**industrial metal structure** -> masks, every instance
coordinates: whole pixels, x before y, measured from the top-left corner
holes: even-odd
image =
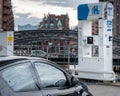
[[[69,30],[30,30],[32,31],[28,30],[30,31],[15,31],[14,34],[14,54],[17,55],[23,55],[30,56],[31,52],[31,50],[42,50],[48,53],[50,57],[48,57],[54,61],[58,61],[60,63],[65,64],[69,62],[70,63],[69,59],[67,58],[73,57],[72,52],[73,49],[75,49],[77,53],[77,41],[76,43],[77,39],[78,33],[77,31]]]

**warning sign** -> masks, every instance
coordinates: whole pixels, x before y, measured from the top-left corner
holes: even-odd
[[[8,45],[11,46],[12,46],[13,38],[11,35],[7,37]]]
[[[12,36],[8,36],[7,39],[8,42],[12,42],[13,41],[13,37]]]

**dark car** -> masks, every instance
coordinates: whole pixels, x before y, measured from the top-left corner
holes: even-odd
[[[25,57],[11,56],[8,56],[4,57],[0,57],[0,96],[92,96],[90,92],[88,90],[87,86],[81,82],[79,82],[76,78],[69,74],[64,70],[56,64],[48,60],[42,58],[30,57]]]
[[[31,53],[30,57],[31,55],[31,57],[35,57],[48,58],[49,57],[48,53],[44,51],[40,50],[32,50]]]

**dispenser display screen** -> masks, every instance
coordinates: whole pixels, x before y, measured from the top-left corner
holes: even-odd
[[[93,44],[93,37],[87,37],[87,44]]]

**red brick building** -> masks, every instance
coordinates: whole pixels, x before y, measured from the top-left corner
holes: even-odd
[[[113,2],[114,6],[114,18],[113,29],[113,33],[114,31],[113,35],[115,39],[120,39],[120,0],[114,0],[114,4]]]
[[[57,16],[53,14],[47,14],[49,15],[44,15],[44,17],[42,21],[41,23],[40,21],[39,29],[42,30],[69,30],[69,18],[68,14],[64,15],[57,15]]]
[[[11,0],[0,0],[0,29],[3,29],[5,31],[13,31],[14,29],[14,18],[12,9]]]
[[[2,16],[3,18],[2,14],[3,6],[3,2],[4,1],[0,0],[0,29],[2,29]]]

